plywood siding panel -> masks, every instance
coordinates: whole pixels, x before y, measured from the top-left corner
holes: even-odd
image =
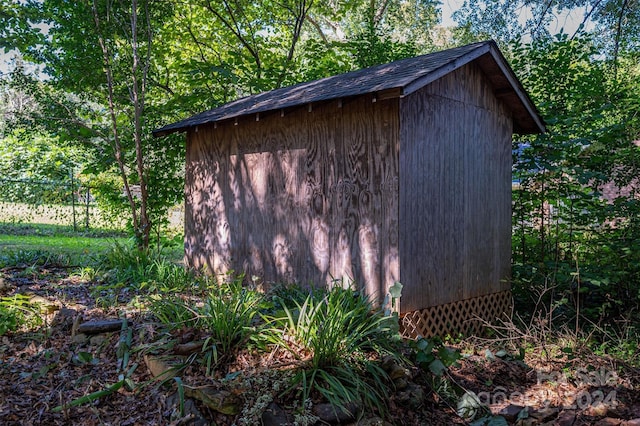
[[[354,282],[373,296],[383,298],[386,289],[398,276],[397,255],[398,99],[391,99],[374,103],[369,96],[342,103],[334,102],[295,110],[262,118],[258,121],[248,120],[205,127],[188,135],[186,233],[188,264],[197,267],[207,266],[213,272],[244,271],[248,277],[255,275],[268,282],[298,282],[303,284],[330,285],[334,279]],[[213,191],[218,195],[218,199],[212,206],[199,200],[212,198]]]
[[[399,238],[399,152],[400,148],[399,139],[399,129],[398,98],[388,102],[378,102],[373,109],[373,122],[378,124],[373,126],[374,134],[374,151],[370,165],[372,169],[371,174],[374,178],[374,183],[372,188],[374,212],[374,217],[381,221],[378,230],[378,246],[380,254],[380,268],[381,298],[386,295],[390,286],[400,279]]]
[[[499,116],[482,109],[474,109],[468,113],[478,122],[486,123],[486,125],[475,129],[471,140],[477,142],[471,144],[466,152],[465,161],[467,173],[468,202],[465,206],[465,212],[468,242],[466,243],[464,256],[467,260],[464,267],[465,276],[463,298],[478,297],[481,291],[485,294],[502,291],[509,288],[508,280],[510,273],[511,239],[511,136],[511,122],[508,117]]]
[[[218,161],[218,158],[224,158],[235,141],[231,136],[220,133],[212,134],[205,129],[200,128],[190,132],[188,136],[191,142],[187,147],[187,156],[185,198],[185,215],[190,218],[185,224],[185,253],[188,264],[195,267],[224,272],[230,268],[229,257],[230,257],[231,239],[227,199],[225,188],[220,182],[220,176],[226,175],[227,163]],[[213,143],[217,137],[227,142],[223,143]],[[212,257],[206,254],[213,253]]]
[[[402,100],[401,109],[400,198],[400,262],[401,280],[405,286],[401,306],[403,312],[416,310],[491,293],[508,288],[510,261],[510,225],[511,115],[493,94],[481,71],[473,65],[467,65]]]
[[[425,307],[445,303],[449,297],[461,297],[462,267],[461,245],[464,237],[463,218],[464,193],[462,185],[462,164],[465,129],[455,125],[464,111],[451,104],[444,104],[430,96],[415,96],[404,101],[401,120],[407,118],[408,122],[402,122],[400,189],[400,271],[404,289],[401,307]]]

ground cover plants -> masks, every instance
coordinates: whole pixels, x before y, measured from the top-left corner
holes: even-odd
[[[256,282],[245,283],[238,273],[219,278],[195,275],[185,270],[170,250],[141,254],[133,243],[113,242],[78,264],[83,252],[58,255],[54,245],[47,251],[3,247],[2,282],[0,308],[0,418],[3,424],[172,424],[305,424],[469,424],[484,425],[513,424],[546,416],[554,422],[563,415],[573,416],[574,425],[589,424],[612,417],[621,422],[640,416],[637,341],[629,334],[595,342],[592,335],[555,327],[542,301],[538,315],[488,327],[485,338],[401,340],[397,333],[397,318],[372,306],[366,298],[339,283],[329,291],[286,285],[265,290]],[[83,327],[98,326],[104,321],[120,321],[112,332],[85,333]],[[514,404],[519,413],[499,412]],[[595,403],[607,401],[605,408]]]

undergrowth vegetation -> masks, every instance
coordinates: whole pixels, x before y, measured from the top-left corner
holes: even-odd
[[[42,322],[37,304],[32,303],[29,297],[24,295],[17,295],[9,297],[0,297],[0,337],[10,331],[13,331],[23,326],[34,326],[41,325]]]
[[[171,383],[181,389],[180,398],[185,399],[185,385],[181,379],[195,374],[220,383],[238,383],[244,393],[237,424],[255,424],[270,402],[282,403],[294,411],[299,424],[311,424],[316,420],[310,408],[319,401],[327,401],[337,411],[349,412],[362,409],[383,417],[389,409],[389,395],[396,391],[395,371],[411,368],[420,372],[417,377],[468,421],[488,422],[499,421],[450,375],[449,371],[463,356],[465,341],[453,339],[420,338],[414,341],[403,341],[398,335],[398,316],[373,304],[365,296],[337,281],[331,289],[308,288],[295,285],[277,285],[265,290],[256,282],[247,284],[244,275],[232,274],[217,278],[188,271],[168,250],[140,252],[133,243],[113,242],[109,248],[93,256],[87,256],[79,267],[69,256],[43,250],[3,250],[0,259],[3,268],[19,268],[22,274],[38,274],[38,267],[73,269],[78,278],[90,283],[90,291],[99,307],[125,312],[143,312],[154,328],[154,339],[137,347],[123,346],[130,352],[140,351],[156,356],[182,350],[186,340],[189,348],[180,362],[172,364],[168,373],[159,376],[155,383]],[[560,323],[565,305],[548,296],[556,289],[551,284],[547,287],[533,287],[527,298],[537,293],[531,310],[517,311],[510,321],[487,327],[487,334],[480,342],[497,356],[523,360],[528,353],[553,360],[561,356],[575,357],[585,350],[618,356],[637,366],[637,336],[630,322],[608,330],[593,324],[591,330],[581,326],[577,332],[574,323]],[[38,306],[27,295],[0,298],[0,336],[43,323],[43,316]],[[100,391],[71,402],[69,406],[80,405],[111,394],[124,385],[132,389],[153,383],[130,384],[129,371],[117,382]],[[259,357],[262,366],[247,376],[237,369],[251,357]],[[396,283],[391,300],[400,296],[401,285]],[[521,302],[522,293],[515,287],[516,304]],[[518,285],[527,281],[523,276],[515,275]]]
[[[348,403],[362,403],[384,414],[386,389],[389,384],[388,377],[378,362],[385,356],[396,356],[399,348],[399,339],[396,332],[395,319],[375,310],[366,298],[350,289],[337,286],[327,291],[316,290],[310,293],[302,302],[295,300],[281,300],[282,311],[275,315],[267,317],[272,342],[288,351],[302,363],[292,382],[292,389],[297,389],[303,401],[309,400],[312,392],[317,392],[334,405],[344,409]]]
[[[239,351],[249,349],[267,355],[278,348],[282,350],[286,368],[281,372],[290,371],[289,379],[277,396],[291,395],[299,399],[299,407],[305,407],[313,395],[322,397],[340,409],[347,410],[350,404],[362,404],[381,413],[386,410],[385,391],[390,384],[387,374],[380,366],[380,361],[387,356],[399,357],[400,341],[395,320],[374,308],[370,301],[356,292],[337,286],[329,290],[279,286],[271,292],[264,293],[242,286],[242,276],[230,277],[226,282],[218,283],[207,277],[199,277],[192,282],[203,281],[199,286],[208,289],[203,299],[183,294],[152,298],[150,309],[169,331],[196,329],[203,335],[199,356],[194,361],[199,362],[207,375],[211,375],[224,364],[230,362]]]
[[[537,347],[569,339],[592,350],[624,353],[628,344],[636,345],[639,341],[640,307],[640,205],[638,201],[639,127],[637,119],[637,67],[631,67],[628,72],[619,72],[617,63],[605,59],[593,60],[598,47],[593,35],[578,34],[574,37],[561,34],[525,43],[519,41],[512,43],[513,65],[523,83],[529,90],[547,125],[547,132],[533,136],[515,137],[513,145],[513,177],[517,184],[513,194],[512,239],[512,289],[515,305],[514,323],[497,329],[499,340],[520,336]]]

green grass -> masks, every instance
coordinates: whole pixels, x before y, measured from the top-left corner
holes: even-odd
[[[27,235],[10,235],[0,234],[0,255],[17,251],[47,252],[67,256],[75,263],[84,263],[83,259],[89,256],[98,255],[107,251],[115,240],[126,241],[126,238],[100,238],[76,236],[76,237],[61,235],[49,236]]]
[[[85,265],[92,259],[105,253],[113,246],[115,242],[125,243],[128,239],[122,232],[102,229],[94,229],[78,232],[74,232],[72,227],[66,226],[43,224],[18,224],[0,223],[0,263],[11,263],[23,259],[65,259],[65,263],[72,265]]]
[[[126,233],[121,230],[98,228],[90,228],[86,229],[79,225],[75,231],[72,226],[64,225],[59,225],[36,223],[16,223],[0,222],[0,234],[5,235],[25,236],[29,235],[42,236],[67,236],[74,237],[81,236],[85,237],[102,238],[114,237],[115,238],[125,237]]]
[[[91,258],[106,255],[116,246],[122,247],[131,245],[129,237],[123,231],[104,229],[93,229],[74,231],[72,226],[41,224],[22,224],[0,223],[0,257],[20,251],[25,252],[36,252],[64,256],[70,259],[73,264],[84,265]],[[164,244],[163,251],[169,260],[177,262],[182,261],[183,251],[182,246],[175,241],[168,245]],[[156,250],[155,246],[150,249]]]

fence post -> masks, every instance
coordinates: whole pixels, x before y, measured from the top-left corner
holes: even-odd
[[[71,188],[71,196],[72,206],[73,222],[73,226],[74,232],[77,232],[76,212],[75,203],[74,178],[73,167],[70,168]]]
[[[91,187],[87,186],[86,191],[86,212],[85,229],[88,230],[90,222],[89,221],[89,214],[90,192],[90,188]]]

